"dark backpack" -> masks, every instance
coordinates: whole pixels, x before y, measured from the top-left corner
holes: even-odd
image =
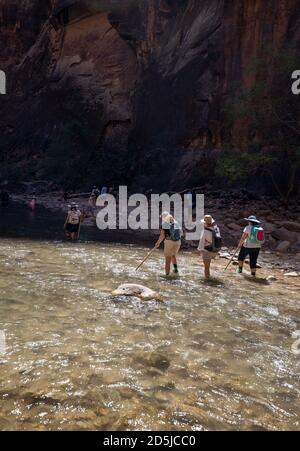
[[[179,241],[181,238],[181,232],[179,227],[178,224],[172,222],[170,225],[169,232],[169,239],[172,241]]]
[[[205,230],[207,230],[212,233],[212,244],[210,245],[205,247],[205,251],[206,250],[210,252],[219,252],[222,246],[222,240],[221,236],[217,236],[215,229],[205,228]]]

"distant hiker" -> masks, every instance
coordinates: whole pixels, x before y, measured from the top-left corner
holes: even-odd
[[[95,208],[97,199],[100,194],[100,193],[99,189],[95,186],[94,186],[91,193],[89,200],[89,205]]]
[[[80,227],[82,219],[82,215],[76,204],[77,203],[72,203],[69,207],[70,209],[67,215],[67,217],[64,226],[67,237],[72,239],[74,242],[79,236]]]
[[[162,212],[162,226],[160,235],[155,247],[158,248],[163,241],[164,243],[165,267],[166,276],[169,276],[170,272],[171,262],[173,265],[173,273],[178,275],[178,270],[177,261],[176,257],[179,251],[181,246],[181,242],[182,232],[180,227],[178,223],[171,214],[167,212]]]
[[[64,201],[67,201],[69,197],[69,195],[68,191],[63,191],[63,197]]]
[[[37,199],[35,193],[34,193],[29,203],[29,206],[32,211],[35,211],[36,207]]]
[[[215,259],[221,249],[222,241],[219,227],[215,222],[211,215],[205,215],[204,219],[201,222],[205,225],[201,235],[199,244],[198,249],[199,253],[203,260],[204,266],[205,278],[210,279],[210,272],[211,260]]]
[[[241,273],[243,272],[243,267],[245,259],[249,254],[250,260],[250,264],[251,274],[254,278],[256,275],[256,269],[259,253],[264,242],[265,238],[264,234],[264,230],[261,225],[261,221],[257,220],[256,216],[251,216],[247,218],[244,218],[248,223],[243,232],[243,234],[240,240],[239,245],[240,252],[238,257],[239,265],[238,272]]]

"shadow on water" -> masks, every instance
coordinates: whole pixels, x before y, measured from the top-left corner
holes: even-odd
[[[0,207],[0,213],[1,217],[0,226],[0,236],[10,238],[54,239],[61,239],[63,236],[63,225],[64,217],[63,213],[57,212],[53,213],[42,207],[38,207],[36,211],[31,211],[27,206],[16,203],[10,203],[8,207]]]
[[[207,285],[209,287],[225,287],[225,282],[223,279],[214,277],[209,278],[211,279],[204,279],[206,278],[200,279],[200,281],[203,285]]]
[[[0,206],[0,237],[5,238],[25,238],[37,240],[63,240],[68,241],[65,236],[64,231],[64,223],[66,215],[61,211],[51,211],[39,205],[35,211],[31,211],[27,205],[12,202],[6,207]],[[80,232],[80,242],[91,241],[97,241],[105,243],[113,243],[117,242],[121,244],[146,244],[150,242],[145,237],[133,231],[101,231],[95,226],[87,226],[84,222]]]

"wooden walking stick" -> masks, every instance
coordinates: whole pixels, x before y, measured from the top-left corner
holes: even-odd
[[[154,247],[147,255],[137,268],[136,267],[135,271],[138,271],[149,258],[156,249],[156,247]]]
[[[77,236],[76,240],[78,241],[80,236],[81,229],[82,219],[80,219],[79,226],[77,234]]]
[[[224,272],[226,271],[232,262],[236,254],[239,249],[239,245],[238,247],[235,251],[228,264],[224,270]]]

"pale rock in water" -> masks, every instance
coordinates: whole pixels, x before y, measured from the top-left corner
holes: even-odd
[[[156,292],[144,286],[136,284],[122,284],[115,290],[112,293],[113,296],[128,296],[137,297],[141,299],[142,300],[151,300],[162,301],[162,299],[160,295]]]

